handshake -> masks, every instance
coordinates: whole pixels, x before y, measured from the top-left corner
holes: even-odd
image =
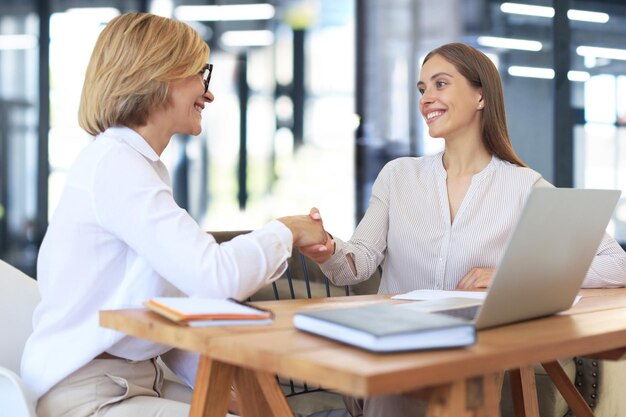
[[[300,215],[283,217],[276,219],[288,227],[292,233],[293,237],[293,246],[298,248],[304,255],[316,262],[321,264],[330,258],[334,251],[334,241],[331,235],[325,231],[320,213],[317,208],[312,208],[309,215]]]

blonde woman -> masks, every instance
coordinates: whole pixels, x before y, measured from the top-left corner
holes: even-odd
[[[215,98],[209,89],[212,67],[208,62],[209,48],[196,32],[186,24],[150,14],[128,13],[113,19],[100,34],[86,72],[79,112],[79,125],[96,138],[78,157],[68,175],[67,183],[40,250],[38,262],[38,281],[42,300],[34,314],[34,332],[26,344],[22,364],[22,378],[38,400],[38,417],[136,416],[184,417],[189,413],[190,388],[180,385],[166,384],[156,358],[160,357],[190,386],[194,385],[195,357],[151,342],[137,339],[98,326],[98,311],[139,305],[151,297],[181,295],[245,298],[282,274],[293,245],[323,243],[326,237],[320,221],[306,215],[280,218],[255,231],[219,246],[173,199],[169,176],[160,156],[174,134],[200,134],[203,108]]]

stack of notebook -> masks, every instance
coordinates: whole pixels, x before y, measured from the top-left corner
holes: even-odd
[[[250,325],[272,324],[273,316],[272,312],[231,299],[196,298],[176,297],[157,297],[146,302],[145,306],[151,310],[179,324],[197,327],[206,326]]]

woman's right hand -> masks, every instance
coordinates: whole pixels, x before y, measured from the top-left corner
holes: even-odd
[[[323,244],[317,244],[302,246],[297,246],[301,253],[310,259],[319,264],[326,262],[334,253],[335,247],[335,243],[331,235],[326,232],[327,236],[326,242]],[[322,219],[318,209],[314,207],[311,210],[309,215],[311,218],[322,222]]]
[[[313,245],[325,245],[328,236],[323,227],[323,223],[317,209],[313,208],[309,215],[300,215],[283,217],[276,219],[288,227],[292,233],[293,237],[293,245],[297,247],[303,247]]]

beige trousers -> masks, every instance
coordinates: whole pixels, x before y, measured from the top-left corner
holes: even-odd
[[[121,359],[95,359],[57,384],[37,402],[37,417],[186,417],[189,413],[192,389],[178,383],[164,379],[162,370],[155,360],[139,361],[132,361]]]

